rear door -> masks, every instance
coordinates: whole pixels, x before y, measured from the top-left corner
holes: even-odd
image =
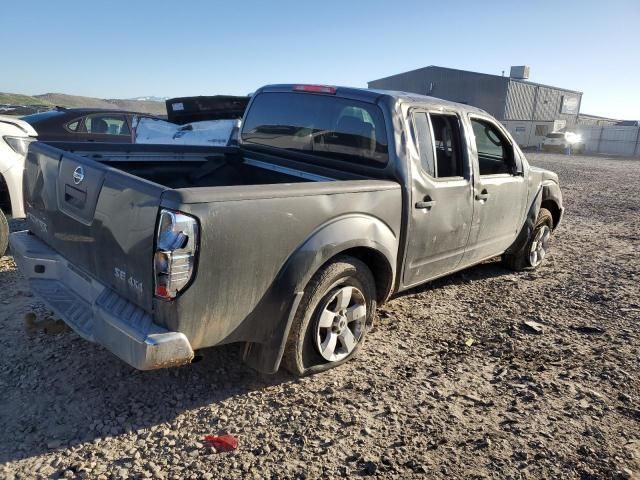
[[[463,260],[463,265],[472,264],[502,253],[513,243],[523,223],[525,205],[527,197],[527,184],[524,177],[522,163],[510,137],[498,123],[489,117],[474,114],[470,116],[468,126],[474,160],[475,177],[474,188],[474,215],[469,244]]]
[[[69,261],[71,267],[99,281],[146,310],[151,311],[153,276],[152,266],[155,227],[162,193],[166,188],[83,157],[63,151],[37,141],[30,146],[25,169],[24,192],[29,229]]]
[[[431,112],[424,110],[413,110],[411,117],[415,145],[419,149],[420,161],[411,165],[412,185],[408,242],[403,279],[404,286],[410,286],[455,270],[462,258],[468,241],[473,211],[471,170],[467,150],[462,136],[461,119],[456,112]]]

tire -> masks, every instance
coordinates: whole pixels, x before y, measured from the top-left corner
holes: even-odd
[[[9,226],[6,217],[0,208],[0,258],[4,256],[6,252],[8,247],[9,231]]]
[[[511,254],[503,254],[503,263],[509,268],[516,271],[533,270],[537,268],[541,265],[548,250],[548,242],[550,238],[553,227],[553,218],[549,210],[544,208],[540,208],[533,231],[523,248]],[[533,254],[534,251],[538,253]]]
[[[356,258],[341,255],[317,272],[308,284],[293,321],[287,341],[283,358],[283,366],[295,376],[303,376],[327,370],[340,365],[354,357],[363,345],[367,331],[371,325],[375,314],[376,304],[375,280],[368,266]]]

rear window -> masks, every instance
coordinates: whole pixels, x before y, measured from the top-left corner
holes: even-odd
[[[64,115],[64,111],[54,110],[28,115],[21,117],[21,119],[29,123],[34,123],[51,118]]]
[[[262,145],[300,152],[326,158],[366,164],[382,168],[388,161],[387,137],[381,110],[375,105],[347,99],[325,95],[293,93],[261,93],[254,99],[243,125],[241,137],[244,143]]]

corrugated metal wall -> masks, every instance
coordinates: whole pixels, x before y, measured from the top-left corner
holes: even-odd
[[[428,79],[427,81],[428,72],[432,67],[426,67],[420,69],[395,75],[388,77],[368,82],[368,88],[373,89],[379,89],[392,90],[416,93],[424,95],[428,95]]]
[[[523,83],[524,82],[509,82],[506,100],[504,120],[531,120],[536,93],[536,86]]]
[[[374,88],[412,92],[475,106],[485,110],[501,121],[504,115],[504,108],[507,91],[508,78],[439,67],[426,67],[420,69],[369,82],[369,88]]]
[[[568,128],[575,126],[582,93],[527,82],[499,76],[433,66],[423,68],[368,82],[369,88],[374,88],[412,92],[475,106],[485,110],[501,121],[546,121],[565,120]],[[578,102],[578,109],[574,114],[560,113],[564,97],[575,97]]]
[[[567,127],[576,125],[577,112],[573,114],[561,113],[563,98],[568,97],[577,97],[579,103],[581,100],[581,94],[576,92],[556,88],[533,84],[513,80],[509,82],[506,100],[505,115],[505,120],[527,120],[542,121],[567,120]]]

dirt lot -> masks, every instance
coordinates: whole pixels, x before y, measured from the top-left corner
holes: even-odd
[[[203,362],[179,369],[141,373],[130,368],[101,347],[87,343],[70,331],[50,335],[24,328],[24,315],[34,310],[42,319],[43,310],[16,272],[11,257],[0,260],[0,478],[333,478],[345,476],[472,478],[640,478],[640,161],[530,154],[531,163],[558,171],[565,196],[566,218],[553,240],[552,253],[537,273],[512,274],[494,261],[401,295],[382,308],[377,324],[359,358],[336,370],[298,381],[283,373],[273,377],[259,375],[238,363],[240,349],[234,345],[208,351]],[[202,447],[204,434],[228,432],[240,438],[238,451],[214,454]],[[539,335],[522,325],[528,319],[544,325]]]

